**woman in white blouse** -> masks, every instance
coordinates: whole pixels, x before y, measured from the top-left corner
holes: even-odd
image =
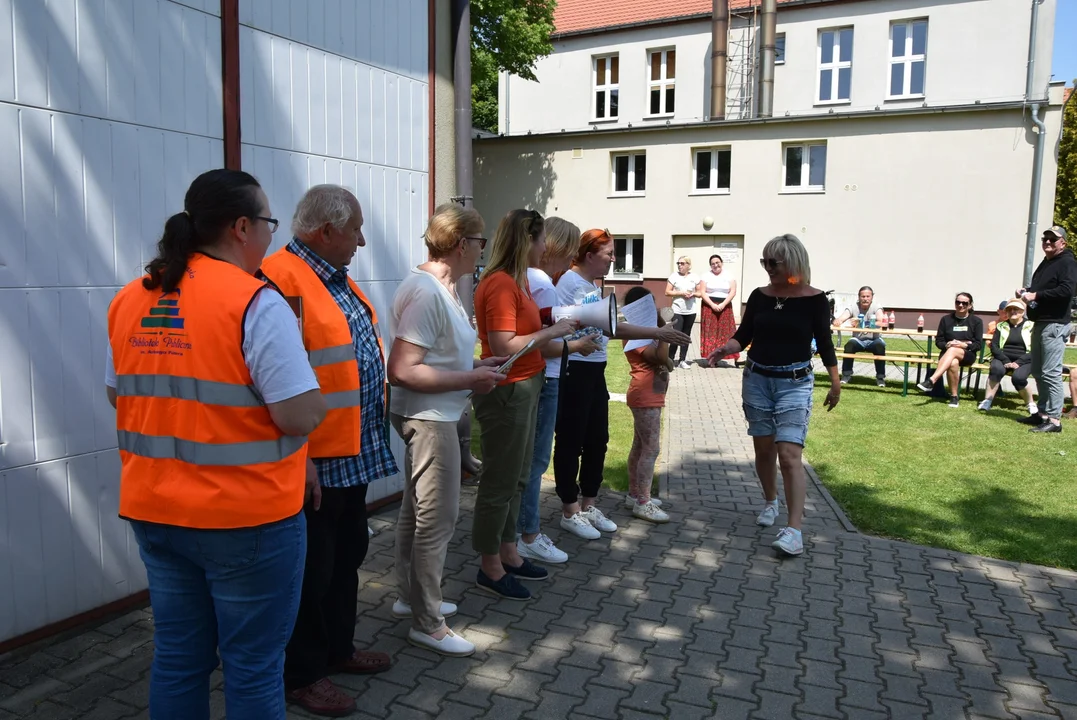
[[[702,357],[708,357],[716,350],[724,345],[734,335],[736,328],[732,303],[737,293],[737,281],[723,274],[723,261],[720,255],[715,254],[709,257],[710,271],[704,274],[697,287],[697,292],[705,307],[702,311],[702,321],[700,339]],[[736,359],[739,354],[734,354],[722,359]]]
[[[701,278],[691,272],[691,259],[685,255],[676,260],[677,270],[668,277],[665,295],[672,298],[672,310],[674,314],[673,328],[690,336],[696,319],[697,289]],[[680,353],[679,368],[684,369],[691,368],[687,361],[688,344],[671,346],[672,351],[670,356],[676,363],[678,349]]]
[[[448,544],[454,532],[459,509],[461,448],[456,425],[472,394],[487,394],[505,377],[496,370],[507,358],[473,359],[476,336],[455,287],[460,277],[472,272],[486,243],[481,216],[475,210],[449,203],[436,209],[424,237],[430,261],[413,269],[394,295],[391,316],[396,335],[386,369],[391,386],[391,423],[406,443],[405,481],[396,537],[396,568],[399,597],[391,610],[395,616],[413,619],[407,638],[412,644],[449,656],[472,655],[475,646],[449,629],[444,619],[457,612],[457,606],[442,600],[441,581]]]

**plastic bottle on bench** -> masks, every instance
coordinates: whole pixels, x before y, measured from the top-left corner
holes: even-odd
[[[917,320],[917,332],[922,332],[924,328],[924,316],[920,313]]]
[[[896,314],[892,309],[888,317],[889,327],[892,329],[896,328]]]
[[[884,330],[888,329],[888,317],[884,309],[882,313],[880,324],[880,329]]]

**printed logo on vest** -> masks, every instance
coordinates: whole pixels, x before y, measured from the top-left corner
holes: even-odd
[[[147,331],[129,337],[130,346],[138,349],[144,354],[174,354],[183,355],[184,351],[192,349],[192,345],[186,338],[186,333],[181,332],[185,326],[185,320],[180,314],[179,298],[180,292],[178,288],[174,293],[162,293],[155,306],[149,308],[148,314],[141,319],[141,327]]]

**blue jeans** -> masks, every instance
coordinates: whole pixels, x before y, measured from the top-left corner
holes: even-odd
[[[795,379],[769,377],[752,371],[750,362],[743,371],[742,388],[742,399],[745,416],[749,426],[747,435],[755,437],[773,436],[776,442],[788,442],[803,446],[805,441],[813,403],[814,375],[810,373],[805,377]],[[759,368],[772,371],[791,371],[811,366],[810,361],[781,366],[756,365]]]
[[[285,646],[291,634],[299,605],[306,547],[306,521],[302,512],[290,518],[258,527],[222,530],[206,530],[131,521],[147,573],[155,626],[150,691],[150,715],[153,720],[209,720],[209,678],[218,663],[218,648],[224,672],[226,713],[229,720],[285,720],[283,670]]]
[[[547,377],[540,394],[537,416],[535,439],[528,483],[521,496],[520,511],[516,531],[524,535],[538,533],[540,528],[539,509],[542,474],[549,466],[552,450],[558,401],[559,378],[551,378]]]

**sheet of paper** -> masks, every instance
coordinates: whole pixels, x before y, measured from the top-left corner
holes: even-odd
[[[657,327],[657,309],[653,296],[647,295],[638,300],[620,308],[621,313],[629,324],[652,328]],[[645,339],[633,340],[625,342],[624,347],[625,352],[646,347],[653,341]]]

